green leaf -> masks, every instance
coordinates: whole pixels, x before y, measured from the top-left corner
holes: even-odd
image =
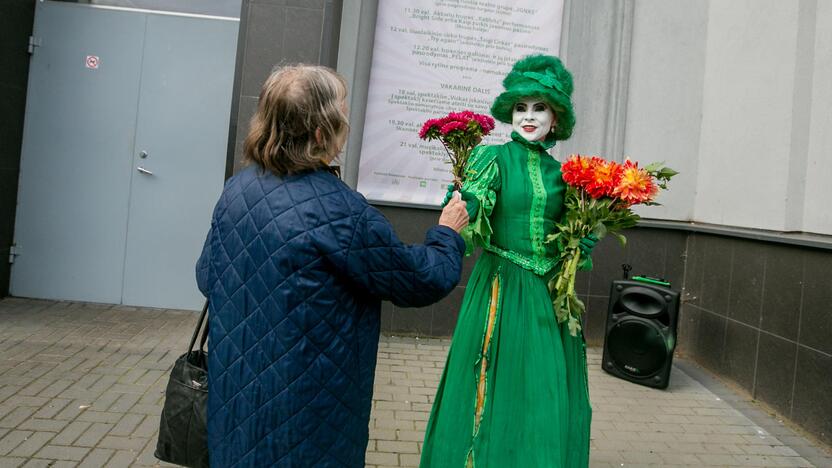
[[[570,335],[574,337],[577,336],[577,332],[582,329],[581,328],[580,323],[575,317],[571,316],[568,319],[568,329],[570,333]]]
[[[609,232],[618,239],[622,246],[622,247],[626,247],[627,243],[627,240],[625,236],[617,232]]]
[[[596,236],[599,240],[603,238],[608,232],[607,228],[603,222],[597,222],[592,229],[591,233]]]
[[[572,295],[569,297],[573,312],[577,315],[579,315],[585,312],[585,306],[583,302],[576,295]]]
[[[663,169],[664,161],[660,161],[662,162],[655,162],[644,166],[644,170],[651,173],[659,171]]]
[[[658,176],[665,179],[669,179],[674,176],[679,174],[680,173],[668,167],[663,167],[660,171]]]

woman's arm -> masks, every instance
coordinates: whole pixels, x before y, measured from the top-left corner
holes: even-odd
[[[436,302],[448,294],[460,281],[463,254],[465,247],[462,238],[451,227],[438,225],[428,230],[424,244],[405,245],[399,239],[389,221],[375,208],[368,205],[357,221],[353,237],[346,252],[343,265],[347,276],[360,288],[372,295],[404,307],[418,307]]]
[[[448,226],[435,226],[428,230],[423,244],[406,245],[401,242],[389,221],[375,208],[368,206],[359,221],[347,254],[347,276],[372,295],[403,307],[419,307],[434,303],[446,296],[458,284],[462,271],[462,261],[465,245],[459,234]]]

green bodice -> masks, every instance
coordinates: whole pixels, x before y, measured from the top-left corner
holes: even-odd
[[[554,231],[555,222],[559,220],[563,211],[563,199],[566,187],[561,177],[560,164],[546,152],[547,147],[540,143],[528,143],[520,135],[512,134],[513,140],[502,145],[478,147],[472,156],[467,179],[463,189],[475,194],[481,203],[477,217],[464,234],[471,250],[477,245],[540,275],[547,273],[556,265],[557,253],[554,243],[545,243],[545,237]]]

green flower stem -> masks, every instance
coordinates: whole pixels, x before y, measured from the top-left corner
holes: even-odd
[[[579,263],[580,257],[580,249],[574,249],[576,250],[573,256],[568,273],[569,275],[569,280],[567,283],[568,287],[567,294],[569,296],[575,296],[575,282],[574,280],[576,276],[577,267]]]
[[[555,309],[556,318],[559,323],[568,322],[570,333],[575,337],[580,327],[580,317],[584,310],[584,305],[577,297],[575,289],[575,281],[577,269],[581,259],[580,247],[568,247],[564,255],[566,260],[561,269],[556,275],[554,282],[555,299],[553,304]],[[579,232],[585,231],[585,226],[580,226]]]

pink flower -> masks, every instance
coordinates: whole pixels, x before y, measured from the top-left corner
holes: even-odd
[[[490,131],[494,129],[495,124],[494,119],[488,116],[479,114],[474,114],[473,118],[479,125],[482,129],[484,135],[489,133]]]
[[[428,133],[433,127],[437,127],[441,123],[440,119],[430,119],[425,122],[419,132],[419,136],[421,139],[425,139]]]
[[[453,120],[443,125],[440,129],[440,133],[443,135],[447,135],[452,132],[456,130],[465,130],[467,126],[467,122],[457,120]]]
[[[473,118],[473,112],[469,111],[463,111],[461,112],[453,112],[449,114],[447,118],[451,120],[455,120],[467,123],[469,121]]]
[[[424,123],[419,133],[420,138],[427,141],[438,140],[442,143],[452,167],[452,173],[454,177],[454,185],[460,187],[465,179],[465,169],[468,159],[474,148],[481,142],[482,138],[490,133],[494,128],[494,121],[491,117],[475,113],[469,110],[458,112],[451,112],[447,116],[436,119],[430,119]]]

